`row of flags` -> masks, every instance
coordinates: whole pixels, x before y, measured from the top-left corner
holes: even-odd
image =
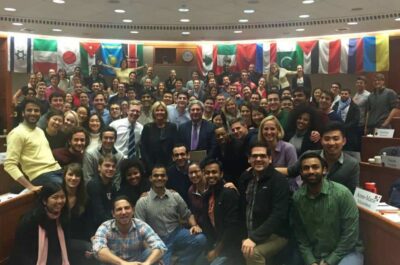
[[[197,66],[205,75],[208,71],[213,70],[218,74],[223,73],[223,66],[228,66],[231,71],[239,71],[248,68],[249,64],[254,64],[259,73],[267,71],[271,63],[276,63],[281,67],[291,70],[296,70],[297,65],[302,65],[305,73],[309,74],[313,73],[326,74],[349,73],[376,72],[389,70],[389,35],[380,35],[378,36],[369,36],[357,38],[344,38],[329,40],[324,39],[303,41],[287,40],[248,44],[205,44],[197,46]]]
[[[143,44],[110,43],[90,42],[81,42],[76,39],[53,39],[31,38],[23,36],[12,36],[8,37],[9,57],[8,70],[12,72],[27,73],[40,71],[45,74],[51,69],[65,69],[70,75],[76,66],[80,66],[83,74],[87,76],[90,72],[90,67],[100,61],[104,63],[116,67],[120,67],[121,59],[128,58],[128,68],[135,68],[143,64]],[[105,68],[105,74],[113,74],[112,70]]]

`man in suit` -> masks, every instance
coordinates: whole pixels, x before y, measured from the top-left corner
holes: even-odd
[[[193,151],[206,150],[207,152],[207,157],[214,157],[216,146],[214,131],[214,125],[211,123],[203,119],[202,118],[204,110],[204,104],[198,100],[194,100],[190,102],[188,107],[191,120],[185,123],[180,126],[178,132],[178,136],[179,142],[183,143],[186,146],[187,150]]]

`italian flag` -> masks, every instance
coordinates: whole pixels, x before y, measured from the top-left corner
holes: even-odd
[[[216,60],[216,55],[217,57],[215,46],[212,44],[203,44],[197,46],[196,54],[197,62],[198,69],[200,70],[203,76],[206,76],[208,71],[209,71],[213,70],[214,64]]]
[[[234,70],[235,70],[236,64],[236,47],[235,43],[230,45],[217,45],[217,61],[216,74],[218,75],[222,73],[223,71],[224,66],[229,66],[229,69]]]
[[[80,45],[80,51],[81,69],[82,73],[84,76],[88,76],[90,72],[90,67],[95,64],[96,64],[96,53],[99,49],[101,45],[100,43],[92,42],[81,42]]]
[[[39,71],[45,74],[48,73],[49,69],[53,69],[57,70],[57,40],[41,39],[33,39],[33,68],[35,72]]]

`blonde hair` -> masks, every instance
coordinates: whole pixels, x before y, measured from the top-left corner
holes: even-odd
[[[162,101],[157,101],[152,105],[151,109],[152,117],[155,121],[155,112],[158,107],[162,107],[165,111],[165,116],[164,121],[167,121],[168,117],[168,112],[166,104]]]
[[[284,130],[279,121],[275,116],[271,115],[269,115],[262,120],[259,127],[258,136],[258,141],[262,143],[266,144],[266,142],[263,136],[263,132],[262,134],[263,128],[265,123],[269,121],[273,121],[274,122],[278,132],[277,136],[277,140],[282,140],[284,137]]]
[[[75,111],[71,110],[67,111],[64,113],[64,120],[65,118],[68,114],[71,114],[74,118],[75,122],[76,122],[74,127],[76,127],[80,126],[80,120],[78,115]]]

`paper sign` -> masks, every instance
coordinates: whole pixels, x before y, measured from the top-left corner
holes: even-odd
[[[383,155],[382,157],[381,155],[382,163],[383,163],[385,167],[396,168],[396,169],[400,169],[400,157],[394,156]]]
[[[354,198],[358,206],[360,206],[372,211],[376,211],[377,208],[382,196],[365,190],[357,187],[354,194]]]
[[[389,138],[393,138],[394,133],[394,129],[380,129],[376,128],[374,132],[374,136],[376,137]]]

